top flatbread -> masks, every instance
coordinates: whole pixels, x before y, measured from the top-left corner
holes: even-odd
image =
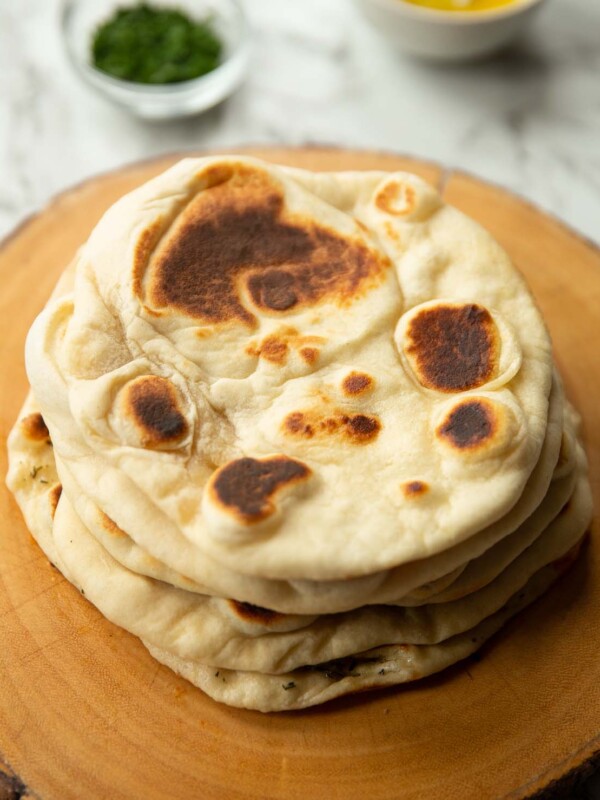
[[[411,175],[361,173],[317,177],[239,158],[188,159],[118,202],[101,221],[79,256],[74,296],[51,304],[34,325],[28,341],[27,364],[31,384],[61,461],[76,472],[86,496],[99,501],[107,464],[111,467],[113,504],[151,522],[148,534],[155,541],[164,535],[163,517],[200,553],[237,574],[275,579],[336,580],[370,574],[445,551],[503,517],[518,500],[539,457],[546,432],[551,381],[551,350],[544,324],[521,278],[488,234],[442,201],[432,189]],[[82,476],[75,466],[84,454],[89,467]]]

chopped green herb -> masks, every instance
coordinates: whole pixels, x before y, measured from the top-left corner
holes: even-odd
[[[141,3],[134,6],[117,9],[114,15],[96,30],[92,44],[92,63],[97,69],[118,79],[145,84],[169,84],[190,80],[210,72],[218,66],[222,52],[222,43],[215,33],[209,21],[194,20],[180,10]]]
[[[381,675],[385,675],[386,671],[385,669],[381,669],[378,674]]]
[[[42,484],[48,484],[48,480],[44,479],[45,478],[40,478],[40,481],[38,481]]]
[[[291,681],[286,684],[282,684],[282,688],[286,691],[295,688],[296,685],[294,681]]]
[[[321,673],[327,678],[335,681],[340,680],[346,677],[359,677],[361,673],[355,670],[359,664],[380,663],[383,659],[378,656],[373,657],[361,656],[359,660],[352,657],[342,658],[319,664],[303,667],[302,669],[306,671],[315,671]]]
[[[218,671],[216,672],[215,673],[215,677],[219,677],[220,672]]]
[[[31,477],[35,479],[38,473],[42,468],[42,466],[35,466],[31,469],[30,473]]]

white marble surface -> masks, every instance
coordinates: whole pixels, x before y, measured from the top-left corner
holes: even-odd
[[[587,236],[600,241],[600,4],[595,0],[550,0],[523,44],[486,64],[438,68],[402,58],[369,27],[349,0],[244,0],[254,29],[254,55],[247,82],[226,104],[196,119],[154,125],[138,121],[94,95],[72,72],[62,50],[58,22],[59,0],[0,0],[0,236],[62,189],[90,175],[141,158],[173,150],[251,143],[335,143],[409,153],[467,169],[520,193],[563,218]]]

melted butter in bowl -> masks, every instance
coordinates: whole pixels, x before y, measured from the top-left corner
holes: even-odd
[[[442,62],[457,62],[481,59],[498,51],[509,44],[524,31],[545,0],[354,0],[365,16],[384,37],[409,55]]]
[[[490,11],[518,4],[521,0],[405,0],[403,1],[413,5],[440,11],[472,12],[485,11]]]

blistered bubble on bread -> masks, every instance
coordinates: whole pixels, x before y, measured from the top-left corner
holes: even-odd
[[[152,448],[175,446],[183,440],[188,432],[188,424],[185,417],[179,392],[170,380],[155,375],[139,376],[125,385],[119,394],[118,404],[130,438],[141,447]]]
[[[515,413],[514,409],[490,395],[485,396],[469,395],[446,406],[437,423],[435,430],[436,443],[448,455],[470,460],[496,457],[517,444],[522,423]]]
[[[430,391],[449,394],[469,391],[485,387],[495,388],[509,382],[518,371],[521,363],[521,351],[509,327],[481,303],[460,303],[455,301],[437,300],[427,302],[412,309],[403,316],[398,324],[395,336],[398,349],[409,373],[420,387]]]
[[[345,236],[313,219],[286,211],[282,188],[266,171],[246,164],[234,164],[219,171],[218,178],[195,196],[182,208],[151,253],[146,241],[154,239],[152,230],[140,237],[135,268],[135,285],[149,308],[160,313],[178,313],[206,323],[221,324],[239,322],[251,328],[256,325],[256,312],[280,315],[330,299],[342,306],[354,301],[380,280],[390,265],[388,259],[356,237]]]
[[[477,388],[485,384],[497,373],[499,343],[497,330],[488,310],[477,304],[446,304],[433,305],[413,312],[407,326],[403,346],[408,360],[419,383],[428,388],[442,392],[459,392]]]
[[[48,429],[41,414],[37,412],[23,417],[20,422],[23,435],[28,439],[35,442],[50,442],[50,437]]]
[[[378,211],[396,218],[412,222],[423,222],[435,212],[441,205],[441,200],[439,196],[432,188],[408,175],[395,175],[383,181],[376,190],[374,196],[374,204]],[[392,239],[398,235],[393,227],[390,227]]]
[[[342,389],[345,394],[351,396],[362,395],[371,391],[374,387],[375,382],[372,376],[367,373],[356,371],[351,371],[344,379],[342,383]]]
[[[282,455],[259,459],[247,457],[234,460],[215,471],[204,491],[204,507],[210,530],[215,536],[230,533],[248,533],[265,530],[260,524],[275,518],[281,518],[283,501],[290,501],[290,496],[298,493],[312,476],[312,470],[299,460]]]

